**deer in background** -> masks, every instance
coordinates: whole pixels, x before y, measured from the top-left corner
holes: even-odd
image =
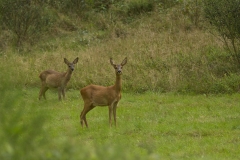
[[[41,80],[42,84],[41,89],[39,93],[39,101],[43,95],[46,100],[45,93],[49,88],[58,88],[58,96],[60,101],[61,99],[61,94],[65,99],[65,89],[71,77],[72,73],[74,69],[75,64],[78,62],[78,56],[71,64],[65,57],[64,60],[65,64],[69,67],[68,68],[67,72],[62,73],[52,70],[47,70],[40,73],[39,77]]]
[[[95,107],[98,106],[108,106],[109,110],[109,124],[111,128],[112,122],[111,123],[112,115],[113,113],[115,125],[116,127],[116,111],[119,100],[120,102],[121,96],[121,91],[122,85],[121,80],[122,70],[123,66],[127,63],[127,56],[122,62],[122,63],[118,65],[113,63],[113,61],[111,57],[110,59],[110,63],[113,67],[115,69],[116,79],[115,84],[107,87],[95,85],[92,84],[85,87],[80,90],[80,92],[84,102],[84,107],[80,115],[80,122],[83,128],[83,120],[87,128],[88,126],[86,118],[86,114]]]

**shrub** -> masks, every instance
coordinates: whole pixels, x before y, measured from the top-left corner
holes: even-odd
[[[45,28],[48,24],[49,26],[50,20],[43,16],[44,6],[44,1],[39,1],[13,0],[3,0],[0,4],[0,15],[1,19],[0,19],[3,24],[5,29],[9,30],[15,34],[16,38],[14,38],[16,46],[21,46],[23,42],[28,40],[31,36],[37,35],[41,35],[38,33],[45,29]]]
[[[217,30],[226,47],[230,52],[230,53],[238,62],[240,66],[240,18],[239,20],[240,14],[240,1],[238,0],[227,0],[229,1],[221,0],[204,0],[204,9],[205,15],[208,20],[213,27]]]
[[[134,1],[130,1],[128,5],[128,12],[127,10],[128,15],[138,15],[142,13],[149,12],[153,11],[154,9],[154,5],[153,1],[143,0],[132,0]]]

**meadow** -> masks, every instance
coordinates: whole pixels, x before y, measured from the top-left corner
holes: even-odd
[[[188,95],[169,93],[162,94],[162,93],[147,92],[143,94],[123,93],[123,97],[119,104],[117,111],[117,127],[110,128],[108,122],[108,107],[97,107],[87,114],[89,128],[82,128],[79,122],[79,115],[83,107],[83,103],[78,90],[69,90],[67,93],[67,99],[63,101],[58,101],[57,96],[57,92],[51,91],[47,93],[48,101],[37,101],[38,88],[27,88],[22,90],[8,91],[10,90],[1,91],[3,96],[3,101],[1,101],[1,148],[0,155],[1,159],[91,159],[198,159],[239,159],[240,136],[240,111],[239,94],[223,95]]]
[[[18,48],[12,42],[15,35],[4,27],[0,28],[1,33],[0,38],[0,131],[0,159],[6,160],[59,159],[88,159],[92,160],[121,159],[155,160],[160,159],[240,159],[240,122],[239,65],[224,47],[223,43],[205,20],[201,12],[199,17],[192,13],[186,14],[183,9],[185,4],[179,1],[162,1],[166,3],[174,2],[173,6],[166,7],[155,1],[153,8],[149,5],[150,1],[127,0],[111,5],[108,11],[89,11],[83,14],[64,12],[52,6],[45,8],[46,13],[53,22],[49,32],[43,32],[42,37],[32,36]],[[115,80],[114,71],[108,60],[111,56],[117,64],[128,56],[128,63],[123,67],[122,84],[122,97],[117,110],[117,127],[108,127],[108,107],[96,107],[87,114],[89,128],[81,128],[79,116],[83,108],[83,101],[80,96],[79,89],[90,84],[108,86],[113,84]],[[46,92],[47,100],[37,100],[41,84],[38,76],[43,70],[52,69],[61,72],[67,71],[67,67],[64,63],[63,58],[73,61],[77,56],[80,60],[76,65],[71,79],[67,87],[66,100],[58,101],[57,90],[50,90]],[[198,23],[193,23],[195,17]],[[141,8],[142,4],[148,8]],[[144,10],[139,12],[138,7]],[[189,7],[194,4],[190,3]]]

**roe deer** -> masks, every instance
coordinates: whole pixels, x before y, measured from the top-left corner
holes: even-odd
[[[116,81],[114,85],[106,87],[102,86],[94,85],[89,85],[81,89],[80,92],[84,102],[84,107],[80,115],[80,122],[83,128],[83,120],[86,126],[87,128],[88,126],[86,118],[86,114],[95,107],[98,106],[108,106],[109,108],[109,124],[111,128],[111,122],[112,114],[114,115],[114,119],[115,125],[116,127],[116,113],[117,105],[121,98],[121,86],[122,88],[121,79],[122,70],[123,66],[127,63],[127,56],[122,62],[121,64],[117,65],[113,63],[112,58],[110,58],[110,62],[113,67],[114,67],[116,75]]]
[[[74,69],[74,65],[78,62],[78,56],[71,64],[65,57],[64,60],[65,64],[67,64],[68,68],[67,72],[62,73],[52,70],[47,70],[40,73],[39,77],[41,80],[42,84],[41,89],[39,93],[39,101],[43,95],[46,100],[45,93],[49,88],[58,88],[58,96],[60,101],[61,99],[61,95],[62,93],[64,99],[65,97],[65,89],[71,77],[71,75]]]

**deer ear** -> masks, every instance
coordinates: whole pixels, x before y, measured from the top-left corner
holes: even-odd
[[[79,58],[77,57],[73,62],[73,64],[76,64],[77,63]]]
[[[64,62],[67,64],[71,63],[65,58],[64,57]]]
[[[112,58],[110,58],[110,63],[113,67],[114,65]]]
[[[121,65],[124,66],[127,62],[127,57],[122,61]]]

